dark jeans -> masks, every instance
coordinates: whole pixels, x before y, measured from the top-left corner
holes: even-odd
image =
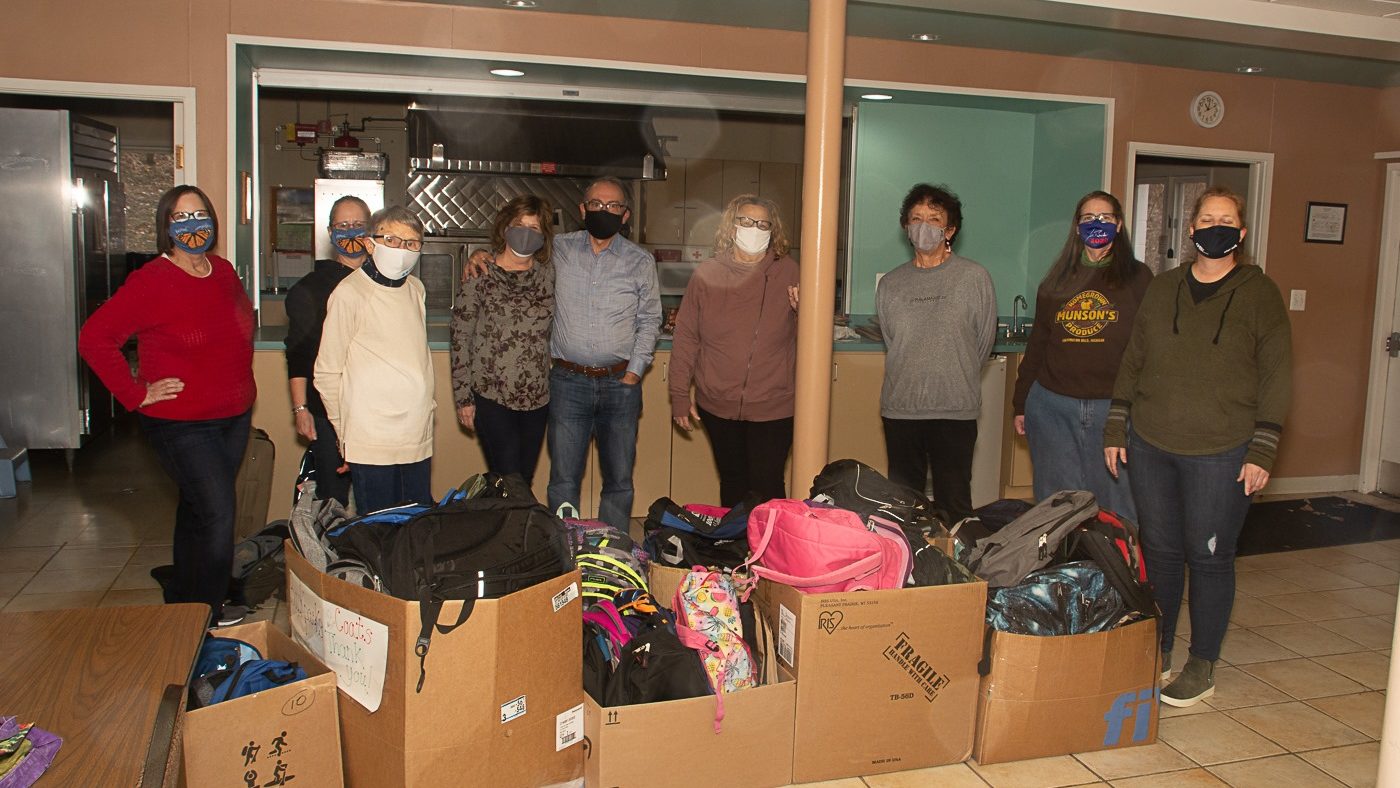
[[[430,505],[434,502],[430,485],[431,457],[417,462],[393,465],[378,465],[351,463],[351,479],[354,491],[357,514],[364,514],[408,503],[418,503]]]
[[[351,483],[349,474],[337,472],[343,462],[340,453],[337,435],[331,422],[323,415],[312,413],[317,439],[310,443],[316,476],[316,498],[322,500],[335,499],[343,505],[348,505]]]
[[[720,506],[731,507],[738,505],[751,491],[764,501],[786,497],[784,470],[793,439],[793,417],[761,422],[724,419],[703,409],[697,408],[710,442],[720,480]]]
[[[230,418],[192,421],[169,420],[140,415],[139,420],[164,469],[177,485],[179,494],[173,539],[174,581],[166,591],[166,602],[197,602],[209,605],[216,621],[230,588],[235,528],[236,477],[249,440],[251,416],[250,412]]]
[[[636,455],[636,441],[642,402],[641,384],[628,385],[621,382],[622,375],[596,378],[554,367],[550,374],[549,426],[547,439],[551,460],[548,506],[556,511],[561,503],[581,504],[581,482],[585,468],[590,440],[596,437],[602,481],[598,518],[624,532],[628,532],[634,493],[632,476]]]
[[[549,415],[548,406],[526,411],[514,410],[478,394],[474,398],[476,408],[475,427],[489,470],[503,475],[520,474],[528,484],[532,484],[542,447]]]
[[[977,420],[923,419],[883,419],[890,480],[922,492],[926,490],[926,481],[931,471],[934,502],[956,522],[972,514],[971,479],[973,453],[977,436]]]
[[[1244,495],[1242,482],[1237,481],[1248,445],[1215,455],[1189,456],[1162,451],[1131,433],[1126,457],[1133,467],[1131,482],[1139,516],[1144,558],[1155,598],[1162,613],[1160,629],[1162,650],[1171,651],[1184,587],[1184,567],[1190,567],[1191,654],[1204,660],[1217,660],[1230,617],[1235,594],[1234,562],[1237,540],[1253,496]]]

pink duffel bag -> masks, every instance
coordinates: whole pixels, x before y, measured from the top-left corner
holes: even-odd
[[[749,516],[748,535],[751,553],[747,566],[757,577],[792,586],[807,593],[819,593],[902,588],[912,569],[912,556],[909,544],[898,527],[892,523],[872,517],[869,525],[857,514],[847,510],[810,505],[800,500],[775,499],[757,506]]]

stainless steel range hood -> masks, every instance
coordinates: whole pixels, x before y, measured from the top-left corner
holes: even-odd
[[[585,105],[555,102],[478,101],[425,107],[421,102],[408,111],[408,143],[411,168],[417,171],[575,177],[584,178],[609,175],[624,179],[666,179],[664,154],[651,120],[643,108],[613,105]]]

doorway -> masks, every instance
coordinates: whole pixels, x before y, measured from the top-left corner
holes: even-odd
[[[1376,303],[1373,324],[1372,355],[1363,439],[1359,490],[1400,495],[1400,333],[1400,288],[1396,285],[1400,276],[1400,163],[1389,163],[1385,175],[1385,195]]]
[[[1244,196],[1247,204],[1246,221],[1250,229],[1244,245],[1261,269],[1265,263],[1273,154],[1129,142],[1126,187],[1122,195],[1125,213],[1130,219],[1136,256],[1157,274],[1195,258],[1189,237],[1190,212],[1196,200],[1206,188],[1224,186]]]

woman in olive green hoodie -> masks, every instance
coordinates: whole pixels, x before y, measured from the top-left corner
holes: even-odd
[[[1291,328],[1278,287],[1243,255],[1245,200],[1223,187],[1204,191],[1192,211],[1192,240],[1199,254],[1193,262],[1156,276],[1144,297],[1118,374],[1104,435],[1105,459],[1110,473],[1117,475],[1119,464],[1132,461],[1131,485],[1138,511],[1149,578],[1162,615],[1160,628],[1164,678],[1168,671],[1184,585],[1184,567],[1190,566],[1191,648],[1182,673],[1160,692],[1163,703],[1186,707],[1214,694],[1213,670],[1229,620],[1235,591],[1234,562],[1236,543],[1252,497],[1269,479],[1291,394]]]

